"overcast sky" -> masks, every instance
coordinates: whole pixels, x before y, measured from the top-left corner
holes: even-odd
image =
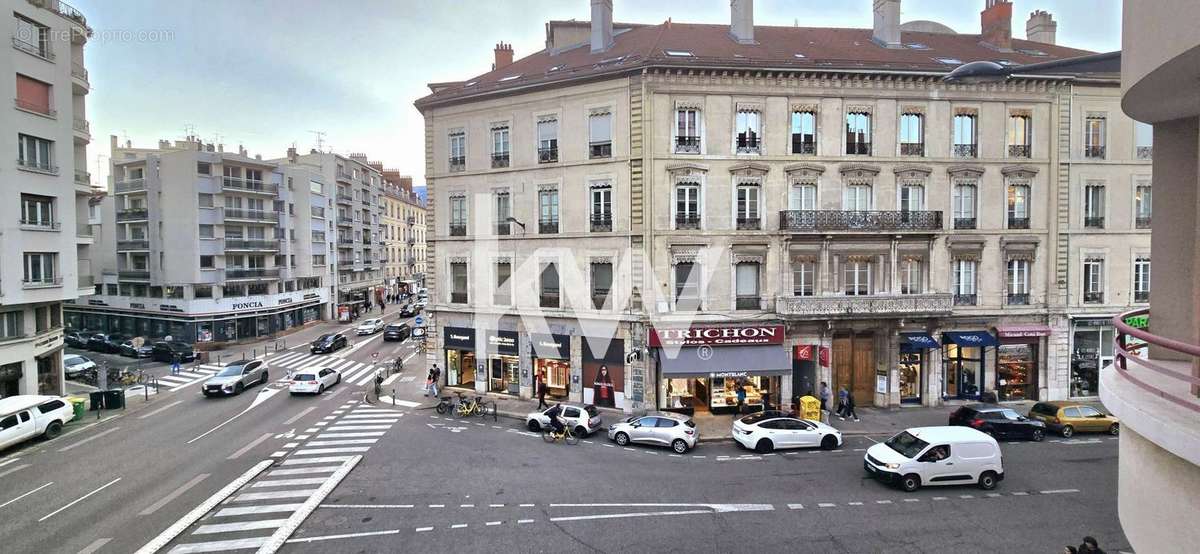
[[[89,167],[100,183],[107,174],[108,136],[128,137],[137,146],[153,146],[158,139],[181,139],[190,124],[205,141],[218,140],[234,151],[242,143],[253,154],[280,158],[293,143],[303,151],[316,146],[315,130],[324,132],[325,147],[343,154],[360,151],[423,182],[423,121],[411,103],[428,92],[425,83],[466,79],[490,69],[495,42],[510,42],[518,59],[544,47],[544,22],[553,19],[590,19],[589,0],[356,0],[73,0],[97,32],[84,53],[93,89],[86,99],[94,140],[89,149]],[[1033,9],[1050,10],[1058,24],[1058,44],[1097,51],[1112,51],[1120,48],[1120,0],[1014,0],[1013,36],[1023,39],[1025,20]],[[754,11],[756,24],[869,28],[872,24],[871,0],[757,0]],[[729,0],[613,0],[616,22],[659,23],[669,18],[682,22],[728,23]],[[939,21],[962,33],[978,33],[983,0],[903,0],[902,21],[925,19]]]

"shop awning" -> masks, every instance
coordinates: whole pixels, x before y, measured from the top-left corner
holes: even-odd
[[[781,345],[766,346],[684,347],[675,352],[672,348],[657,349],[660,369],[663,377],[669,378],[684,377],[718,377],[752,375],[782,375],[791,373],[791,359],[786,348]]]
[[[1045,325],[1031,324],[1033,325],[1018,325],[996,326],[997,335],[1001,338],[1019,338],[1034,337],[1051,336],[1052,330],[1049,326]]]
[[[960,332],[944,332],[942,335],[944,342],[952,343],[968,347],[978,347],[995,346],[999,343],[992,334],[986,331],[962,331]]]
[[[922,349],[940,348],[940,344],[937,340],[928,334],[924,333],[905,333],[900,335],[901,341],[901,345],[909,348]]]

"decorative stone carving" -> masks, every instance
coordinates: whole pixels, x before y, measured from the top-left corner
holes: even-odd
[[[961,179],[978,179],[984,174],[985,170],[983,166],[971,165],[952,165],[947,168],[947,172],[952,178]]]
[[[1013,178],[1032,179],[1038,172],[1038,168],[1034,166],[1018,165],[1001,167],[1001,173],[1007,178]]]
[[[878,175],[881,170],[880,166],[870,164],[853,162],[841,164],[838,171],[845,177],[856,178],[864,178],[871,179]]]
[[[818,177],[824,173],[825,167],[822,165],[810,163],[794,163],[783,166],[783,171],[793,179],[806,178],[814,178]]]

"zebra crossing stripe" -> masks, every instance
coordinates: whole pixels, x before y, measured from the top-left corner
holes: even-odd
[[[355,383],[356,385],[361,386],[365,385],[373,379],[375,375],[375,366],[369,366],[368,370],[365,373],[360,380]]]
[[[354,368],[349,368],[351,366],[346,366],[347,368],[343,373],[343,379],[348,380],[352,380],[365,365],[360,362],[354,362]]]

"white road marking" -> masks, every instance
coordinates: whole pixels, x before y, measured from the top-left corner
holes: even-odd
[[[488,526],[492,526],[501,525],[502,521],[492,521],[490,522],[486,522],[485,525]]]
[[[112,540],[112,538],[101,538],[94,541],[81,550],[78,554],[92,554],[96,552],[106,544]]]
[[[120,429],[120,427],[114,427],[93,435],[89,437],[76,442],[68,446],[59,449],[58,452],[65,452],[100,438],[116,431]]]
[[[473,508],[476,506],[473,504],[462,504],[461,503],[460,508]]]
[[[259,481],[251,485],[251,488],[259,488],[287,486],[322,484],[327,478],[325,477],[316,477],[314,478],[305,478],[283,479]]]
[[[848,502],[847,504],[851,506],[862,506],[863,504],[863,502]]]
[[[190,489],[210,475],[206,473],[198,474],[198,475],[175,490],[156,502],[140,512],[138,516],[146,516],[152,514]]]
[[[962,499],[972,499],[976,497],[974,495],[964,494],[963,495],[959,495],[959,498]]]
[[[285,451],[277,451],[272,453],[269,457],[275,458],[288,456],[286,455],[289,454]]]
[[[359,386],[363,386],[370,382],[375,376],[377,369],[375,366],[370,366],[367,371],[363,374],[362,378],[356,381],[355,384]]]
[[[837,505],[834,503],[818,503],[818,507],[823,508],[827,508],[834,507]]]
[[[271,437],[272,433],[266,433],[232,454],[225,459],[232,460],[236,459]]]
[[[2,467],[9,464],[14,463],[19,460],[21,459],[19,458],[15,457],[9,459],[2,462],[0,462],[0,467]]]
[[[548,506],[552,508],[558,507],[571,508],[589,507],[595,508],[634,507],[705,507],[716,513],[763,511],[773,511],[775,507],[771,504],[737,504],[715,503],[552,503]]]
[[[333,425],[325,428],[325,432],[357,431],[380,430],[389,430],[393,425]]]
[[[266,537],[259,537],[255,538],[239,539],[232,540],[185,544],[178,545],[169,551],[169,554],[186,554],[255,548],[260,546],[266,542]]]
[[[793,504],[787,504],[787,507],[792,510],[797,510],[802,509],[804,508],[803,504],[795,503]]]
[[[39,523],[50,518],[97,493],[110,486],[120,481],[120,477],[115,479],[75,500],[56,510],[44,516],[38,520]]]
[[[292,465],[315,464],[335,462],[343,462],[351,458],[351,456],[332,456],[328,457],[302,458],[291,458],[283,461],[280,465],[287,466]]]
[[[997,493],[987,493],[986,496],[990,498],[993,498],[1002,496],[1001,494]]]
[[[948,497],[940,496],[936,496],[931,499],[935,501],[947,500]]]
[[[1076,493],[1080,491],[1077,489],[1057,489],[1053,490],[1047,490],[1039,491],[1039,494],[1055,494]]]
[[[412,508],[415,506],[411,504],[394,504],[372,505],[354,505],[332,504],[323,504],[318,507],[325,509],[327,508],[340,509],[348,508],[353,509],[389,509]]]
[[[0,508],[3,508],[20,500],[53,484],[53,482],[49,482],[45,484],[8,501],[2,504],[0,504]]]
[[[290,425],[294,423],[315,409],[315,405],[314,407],[309,407],[303,410],[287,420],[283,422],[283,425]]]
[[[261,520],[232,523],[203,525],[196,529],[193,534],[197,535],[221,533],[246,531],[264,529],[276,529],[287,519],[273,519],[271,520]]]
[[[327,432],[319,434],[316,438],[321,439],[348,438],[375,437],[379,437],[385,435],[386,431],[374,431],[372,432],[360,432],[338,433],[333,433]]]
[[[489,504],[489,507],[494,508],[498,508],[503,507],[506,505],[502,504]]]
[[[892,501],[890,500],[878,500],[877,499],[876,504],[892,504]]]
[[[468,524],[452,524],[449,529],[457,529],[464,528],[468,527]]]
[[[918,502],[921,500],[917,499],[907,498],[902,500],[905,502]]]
[[[536,521],[532,519],[520,519],[516,522],[519,524],[526,524],[533,523]]]
[[[393,411],[373,413],[364,413],[356,410],[355,413],[349,414],[342,417],[342,421],[346,421],[366,419],[396,418],[404,412],[397,412]]]
[[[298,503],[292,503],[288,504],[279,504],[224,508],[217,512],[213,517],[227,517],[270,513],[293,512],[302,505]]]
[[[318,489],[302,489],[298,490],[275,491],[265,492],[243,493],[230,499],[230,502],[244,502],[262,500],[269,500],[289,498],[302,498],[307,497],[316,492]]]
[[[643,517],[685,515],[708,514],[713,513],[707,510],[682,510],[678,511],[641,512],[614,514],[600,514],[580,516],[569,516],[548,518],[552,522],[579,521],[590,520],[613,519]]]
[[[338,447],[334,448],[307,448],[295,451],[294,455],[320,455],[327,454],[350,453],[360,453],[369,451],[369,447]]]
[[[1013,492],[1009,494],[1016,496],[1028,496],[1029,494],[1028,492],[1020,491],[1016,492]]]
[[[148,418],[156,415],[164,411],[182,403],[182,400],[178,400],[167,405],[159,408],[148,413],[137,417],[139,420]]]
[[[431,504],[427,506],[430,508],[443,508],[446,506],[443,504]]]
[[[519,504],[519,507],[535,507],[535,504],[530,503],[528,504]]]
[[[273,395],[278,393],[282,389],[271,389],[267,388],[259,391],[252,403],[246,409],[202,434],[187,442],[186,444],[191,444],[214,432],[263,403]]]
[[[415,532],[425,532],[433,530],[433,527],[420,527],[422,528],[417,528],[416,527]]]
[[[400,529],[387,530],[323,536],[313,537],[293,538],[286,541],[287,544],[296,543],[306,543],[338,539],[400,534]],[[417,532],[432,530],[432,527],[418,528]]]
[[[268,473],[269,476],[275,476],[298,475],[322,473],[328,473],[334,471],[341,466],[326,466],[324,467],[316,467],[287,469],[279,469],[273,470]]]
[[[367,444],[373,444],[378,442],[379,438],[372,438],[368,439],[351,439],[337,440],[311,441],[306,444],[306,446],[337,446],[344,445]]]

